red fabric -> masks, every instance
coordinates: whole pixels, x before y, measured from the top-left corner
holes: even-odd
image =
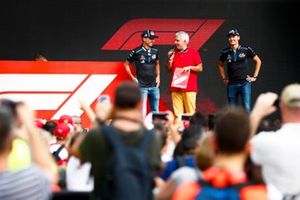
[[[196,66],[200,64],[202,64],[202,62],[201,58],[199,54],[196,50],[192,48],[188,48],[185,52],[179,52],[176,50],[174,51],[175,53],[173,62],[172,67],[172,77],[173,77],[175,69],[176,68],[183,68],[187,66]],[[187,87],[186,89],[170,87],[170,91],[173,92],[198,92],[197,82],[198,84],[197,77],[197,73],[193,71],[191,71],[188,82]]]
[[[214,187],[221,188],[226,187],[229,185],[237,184],[242,183],[247,181],[247,177],[246,173],[242,171],[240,172],[231,172],[227,170],[217,167],[211,167],[209,168],[203,172],[203,179],[206,181],[211,183]]]

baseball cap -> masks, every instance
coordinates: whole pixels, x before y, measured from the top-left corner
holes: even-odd
[[[57,125],[54,130],[54,135],[58,138],[63,140],[66,139],[66,138],[70,132],[71,131],[70,127],[66,124],[65,123],[61,123]]]
[[[154,32],[155,31],[153,31],[149,29],[148,29],[144,31],[143,32],[141,36],[142,38],[146,37],[147,38],[153,39],[158,38],[157,34],[156,36]]]
[[[228,37],[232,35],[235,36],[239,36],[240,35],[237,29],[232,29],[228,32],[227,37]]]
[[[69,124],[73,125],[74,123],[72,116],[68,115],[63,115],[59,118],[58,123],[62,123]]]
[[[285,87],[282,92],[281,95],[280,101],[286,106],[290,108],[300,108],[300,84],[296,83],[292,84],[290,84]]]

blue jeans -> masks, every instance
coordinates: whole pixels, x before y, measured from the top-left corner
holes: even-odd
[[[249,113],[251,110],[251,84],[250,82],[247,82],[243,83],[231,84],[227,85],[227,96],[229,104],[234,106],[238,105],[238,97],[240,94],[242,101],[243,106]]]
[[[151,111],[159,112],[159,104],[160,92],[158,87],[142,87],[144,88],[140,88],[141,93],[143,102],[143,106],[142,110],[144,117],[147,113],[147,100],[149,96],[149,98]]]

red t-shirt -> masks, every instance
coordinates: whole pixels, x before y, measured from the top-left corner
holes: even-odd
[[[202,64],[202,62],[201,58],[199,54],[196,50],[192,48],[188,48],[186,51],[182,52],[178,52],[178,50],[175,50],[174,53],[175,53],[173,62],[172,67],[172,77],[173,77],[175,69],[176,68],[183,68],[189,66],[196,66],[200,64]],[[173,92],[196,92],[198,91],[197,82],[198,84],[197,77],[197,72],[191,71],[187,85],[188,86],[184,89],[182,88],[178,88],[170,87],[170,91]]]

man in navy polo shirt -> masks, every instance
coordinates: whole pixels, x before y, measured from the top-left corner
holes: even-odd
[[[228,101],[230,105],[238,105],[238,96],[241,96],[243,106],[249,113],[251,110],[251,82],[256,82],[261,66],[261,61],[257,54],[249,47],[246,47],[239,44],[240,36],[239,32],[235,29],[228,31],[227,37],[230,47],[223,49],[217,66],[224,83],[227,85],[227,95]],[[251,59],[255,63],[254,72],[253,74],[249,72],[249,66],[248,60]],[[226,76],[224,68],[224,63],[227,63],[227,76]]]
[[[132,50],[124,64],[126,70],[131,79],[137,83],[141,90],[143,101],[143,115],[145,116],[147,112],[147,97],[149,97],[150,103],[151,111],[159,111],[159,103],[160,93],[159,89],[160,81],[160,73],[159,54],[158,49],[153,47],[153,43],[158,36],[151,30],[148,29],[143,32],[141,36],[142,40],[142,45]],[[132,73],[130,69],[130,65],[132,62],[136,70],[136,78]]]

